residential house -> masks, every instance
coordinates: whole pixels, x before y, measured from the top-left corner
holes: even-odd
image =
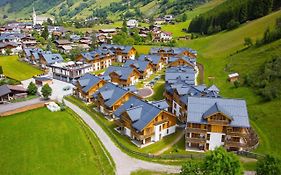
[[[136,49],[132,46],[113,45],[111,44],[103,44],[98,48],[102,49],[106,49],[111,51],[115,54],[116,58],[116,61],[119,62],[124,62],[129,59],[130,59],[134,60],[136,55]]]
[[[76,88],[74,90],[74,94],[81,99],[87,102],[93,102],[93,95],[95,92],[106,84],[106,81],[99,77],[92,74],[86,73],[88,74],[86,74],[78,79],[75,84],[76,86]]]
[[[93,95],[93,97],[95,104],[100,111],[102,113],[108,116],[113,117],[112,115],[114,111],[127,101],[129,100],[129,98],[137,95],[133,92],[132,92],[130,87],[128,88],[123,88],[110,82],[107,82],[104,86],[97,90]]]
[[[64,60],[60,54],[46,53],[42,53],[44,54],[40,54],[39,57],[39,62],[42,68],[46,68],[46,67],[51,65],[55,63],[59,63],[64,61]]]
[[[163,18],[157,18],[155,19],[154,20],[154,25],[162,25],[166,23],[165,19]]]
[[[192,57],[190,57],[182,55],[182,56],[169,57],[168,62],[168,67],[172,67],[185,66],[189,66],[195,68],[196,66],[196,58]]]
[[[155,42],[167,42],[172,40],[173,39],[172,34],[171,32],[164,32],[166,31],[156,30],[158,31],[153,31],[152,34],[152,40]]]
[[[166,59],[163,57],[159,55],[140,55],[140,58],[139,56],[138,60],[143,61],[148,61],[153,65],[153,69],[155,73],[156,72],[159,71],[163,69],[166,63]]]
[[[183,55],[191,57],[195,57],[195,58],[197,57],[197,53],[196,51],[189,48],[184,48],[168,47],[152,47],[150,50],[150,54],[153,54],[160,55],[164,57],[171,57],[179,55]]]
[[[122,105],[113,113],[114,117],[117,118],[116,123],[119,127],[117,129],[120,133],[125,135],[129,137],[134,144],[140,147],[142,147],[158,141],[164,137],[169,135],[175,133],[176,129],[176,117],[172,114],[162,109],[157,105],[151,104],[133,96]]]
[[[139,24],[137,20],[133,19],[131,19],[127,21],[127,27],[130,28],[134,28],[138,27]]]
[[[107,68],[115,61],[115,56],[113,52],[112,54],[112,51],[105,49],[100,49],[100,48],[95,50],[91,52],[88,52],[82,53],[75,59],[78,61],[82,61],[82,62],[91,64],[93,68],[93,71],[95,71]]]
[[[148,61],[134,60],[127,60],[123,66],[124,67],[132,67],[137,69],[141,74],[140,78],[143,79],[149,78],[153,73],[154,69],[153,71],[153,65],[152,63]]]
[[[29,35],[27,35],[21,39],[23,49],[24,48],[35,48],[37,46],[37,42],[35,38]]]
[[[164,20],[168,23],[172,22],[174,19],[173,15],[165,15],[164,18]]]
[[[24,56],[26,60],[27,61],[31,63],[35,63],[37,59],[38,61],[39,59],[39,55],[37,54],[35,57],[34,53],[41,53],[43,52],[43,50],[39,48],[27,48],[23,49]]]
[[[40,86],[44,86],[46,84],[50,85],[53,84],[53,79],[45,76],[37,76],[39,77],[34,77],[35,83],[36,85]]]
[[[0,104],[2,103],[9,102],[9,101],[14,99],[23,98],[27,97],[27,93],[26,89],[19,85],[5,85],[7,84],[0,86]]]
[[[140,77],[141,77],[141,74],[136,68],[132,67],[123,67],[115,66],[111,66],[104,72],[103,76],[105,80],[108,80],[112,82],[121,86],[129,86],[133,85],[138,82]]]
[[[68,62],[62,62],[53,64],[50,66],[53,76],[53,78],[64,81],[68,82],[72,82],[76,80],[86,74],[93,71],[93,68],[91,64],[84,63],[82,62],[76,62],[70,61]]]
[[[7,50],[8,51],[9,50],[12,52],[10,53],[8,53],[14,55],[17,54],[22,51],[22,48],[20,43],[10,42],[6,42],[4,43],[0,43],[0,53],[3,54],[8,54]]]
[[[245,100],[235,99],[214,98],[198,97],[188,97],[188,103],[187,105],[188,111],[186,127],[186,150],[197,151],[204,151],[213,150],[217,147],[223,146],[228,150],[233,151],[237,151],[246,150],[250,148],[253,143],[250,133],[250,124]]]
[[[72,42],[68,40],[57,40],[53,42],[57,45],[56,46],[58,49],[59,50],[64,53],[68,53],[73,49],[72,46]]]

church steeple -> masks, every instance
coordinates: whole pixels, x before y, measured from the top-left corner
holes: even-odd
[[[33,6],[33,14],[32,15],[33,25],[36,25],[36,12]]]

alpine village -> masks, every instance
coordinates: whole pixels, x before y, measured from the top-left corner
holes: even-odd
[[[281,175],[281,4],[281,0],[23,0],[0,0],[0,175],[56,175],[114,175],[260,175]]]

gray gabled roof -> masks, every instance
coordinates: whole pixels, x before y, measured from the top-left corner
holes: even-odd
[[[109,76],[109,74],[114,72],[119,75],[120,79],[125,80],[127,80],[130,74],[133,72],[134,68],[130,67],[126,67],[114,66],[109,66],[105,72],[104,72],[103,76],[105,77]]]
[[[100,94],[105,101],[105,105],[109,107],[112,107],[115,103],[118,100],[124,95],[129,92],[130,92],[129,90],[125,90],[125,89],[118,86],[110,82],[107,82],[105,85],[94,93],[93,96],[95,98]]]
[[[132,66],[136,67],[137,70],[141,72],[144,72],[149,64],[150,63],[149,61],[133,60],[127,60],[123,66],[124,67],[128,67]]]
[[[167,102],[165,101],[167,100],[160,100],[158,101],[152,101],[151,104],[163,110],[168,108],[169,106]]]
[[[250,127],[247,108],[245,100],[235,99],[216,98],[198,97],[188,97],[188,110],[187,123],[192,123],[207,124],[207,120],[204,118],[208,115],[212,115],[213,113],[220,112],[226,115],[232,119],[231,123],[230,121],[230,126],[235,127]]]
[[[230,113],[226,110],[221,105],[216,102],[216,103],[207,110],[202,116],[204,119],[207,119],[208,117],[217,113],[222,113],[229,117],[231,119],[233,119]]]
[[[101,78],[92,74],[87,73],[87,74],[84,75],[77,80],[81,86],[82,87],[82,91],[86,93],[87,92],[89,91],[91,87],[92,87],[98,83],[102,80]]]
[[[195,78],[196,70],[195,72],[194,68],[187,66],[179,66],[177,67],[172,67],[167,69],[165,75],[165,81],[170,84],[175,83],[179,81],[184,81],[190,85],[194,85],[195,83]]]
[[[106,49],[110,50],[115,53],[116,50],[119,49],[123,52],[122,53],[128,54],[131,49],[133,49],[133,47],[131,46],[115,45],[113,44],[103,44],[98,48],[101,49]]]
[[[139,56],[138,60],[143,61],[148,61],[155,65],[156,65],[160,62],[161,58],[161,56],[157,55],[143,55],[145,54]]]
[[[8,94],[12,92],[8,86],[9,85],[3,85],[1,86],[0,87],[0,97]]]
[[[154,105],[139,99],[133,96],[126,102],[115,111],[114,114],[117,118],[120,118],[123,113],[126,112],[132,121],[133,123],[133,127],[138,131],[142,131],[146,125],[150,123],[162,110],[156,106]]]
[[[43,54],[42,55],[48,66],[49,65],[54,63],[58,63],[63,62],[63,59],[61,55],[59,54],[45,54],[47,53]]]

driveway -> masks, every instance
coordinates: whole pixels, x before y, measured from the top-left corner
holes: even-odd
[[[141,169],[149,170],[154,171],[160,172],[175,173],[179,173],[180,171],[180,167],[178,166],[160,165],[162,164],[153,163],[140,160],[133,158],[122,152],[114,143],[98,124],[85,112],[75,105],[65,100],[65,104],[81,117],[82,120],[94,131],[101,141],[112,157],[116,165],[116,174],[119,175],[129,175],[134,171]]]
[[[50,85],[50,86],[52,89],[52,96],[51,94],[50,99],[55,100],[62,101],[63,96],[70,95],[74,92],[73,91],[74,85],[73,85],[70,83],[65,82],[54,79],[53,80],[53,84]],[[21,82],[25,88],[27,88],[30,82],[36,83],[35,82],[35,81],[32,77],[31,79],[25,80]],[[42,88],[43,87],[38,87],[38,92],[40,93]],[[65,91],[62,89],[66,87],[70,87],[68,88],[70,89]]]

